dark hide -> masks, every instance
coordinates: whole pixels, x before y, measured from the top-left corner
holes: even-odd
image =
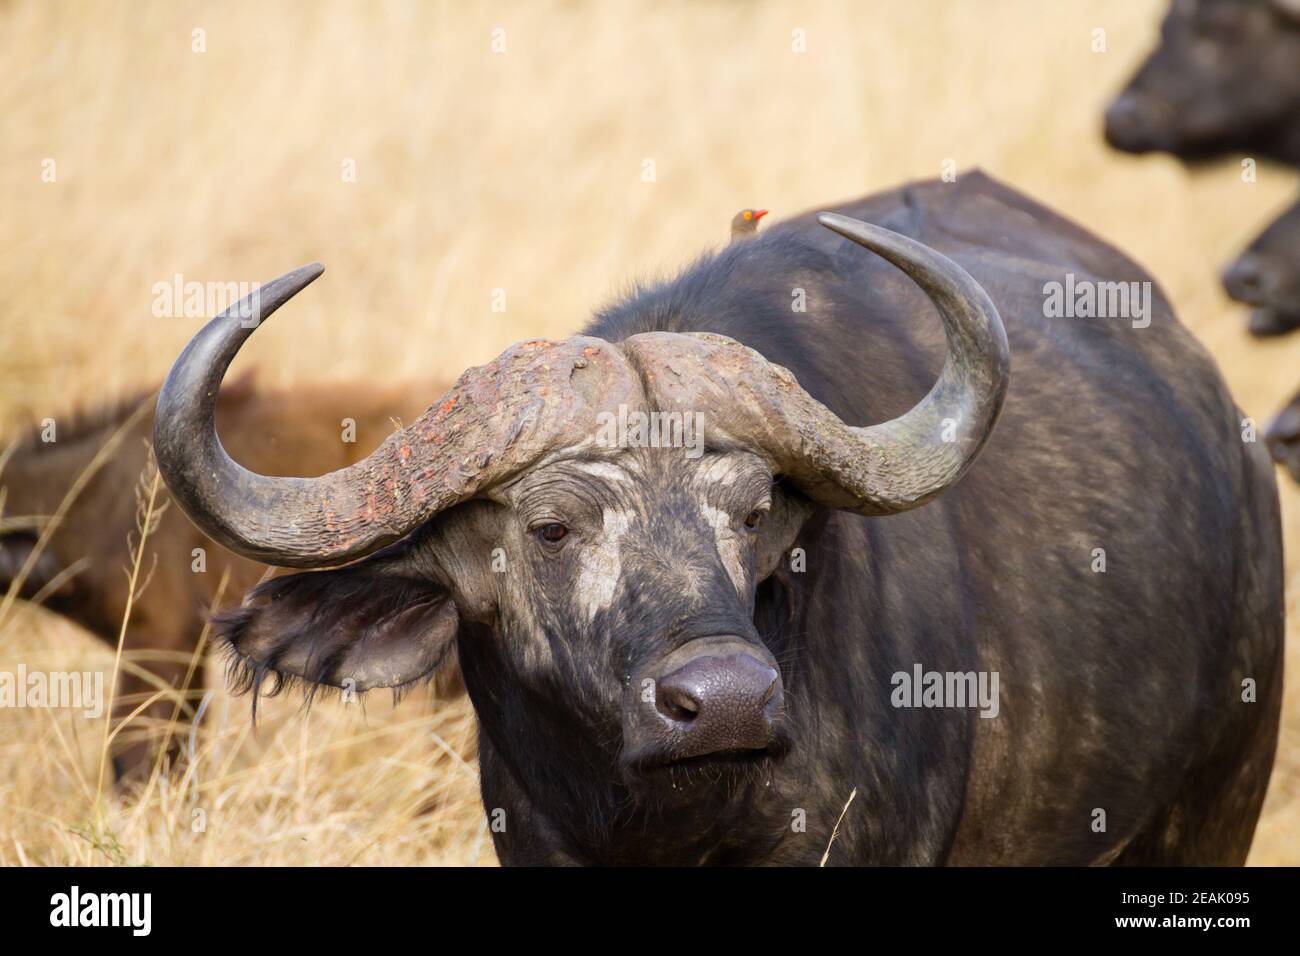
[[[416,534],[401,572],[446,588],[459,611],[458,656],[479,717],[483,797],[503,863],[817,864],[829,850],[829,864],[1241,864],[1248,851],[1273,760],[1282,694],[1283,606],[1281,539],[1273,470],[1261,443],[1243,442],[1241,416],[1212,362],[1151,284],[1150,324],[1137,329],[1128,318],[1047,318],[1045,285],[1055,282],[1151,282],[1144,270],[1096,237],[986,176],[970,172],[954,183],[926,182],[837,207],[836,212],[898,230],[952,257],[983,285],[1005,321],[1013,363],[1005,410],[986,450],[955,489],[910,513],[871,519],[813,506],[775,478],[771,509],[732,584],[695,505],[700,472],[645,452],[619,458],[641,477],[619,484],[539,468],[489,498],[445,511]],[[945,351],[941,325],[925,296],[893,267],[816,225],[810,213],[702,259],[674,280],[642,287],[597,315],[585,333],[615,342],[639,332],[708,330],[737,338],[793,372],[802,386],[850,424],[878,423],[909,410],[935,382]],[[703,634],[759,638],[779,663],[786,698],[785,750],[742,766],[686,765],[647,779],[621,764],[623,698],[640,666]],[[334,620],[328,582],[371,573],[385,555],[328,575],[315,601],[228,619],[223,635],[248,665],[325,678],[343,648],[340,626],[441,595],[386,583],[370,591],[347,584],[347,603],[376,602]],[[895,707],[894,680],[919,665],[926,671],[998,674],[998,714],[985,720],[975,707]],[[615,540],[619,586],[605,595],[568,562]],[[544,546],[524,531],[556,508],[572,526],[573,545]],[[394,680],[420,679],[439,637],[427,624]],[[737,515],[761,504],[738,481],[706,488]],[[510,559],[505,574],[486,569],[495,547]],[[356,640],[373,640],[363,619]],[[284,661],[316,661],[302,672]],[[802,289],[807,311],[791,310]]]

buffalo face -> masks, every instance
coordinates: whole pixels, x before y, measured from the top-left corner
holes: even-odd
[[[471,588],[490,602],[478,610],[490,623],[491,645],[462,648],[466,667],[485,676],[484,706],[512,710],[520,733],[539,708],[518,706],[524,700],[562,702],[555,724],[587,741],[595,759],[618,767],[619,776],[633,784],[681,762],[718,766],[756,761],[781,753],[786,744],[782,679],[775,656],[753,624],[756,587],[772,574],[806,512],[796,498],[774,490],[772,469],[760,456],[744,451],[711,451],[693,459],[679,449],[625,449],[613,454],[567,458],[530,471],[493,494],[472,532],[448,528],[433,548],[441,565],[467,571],[456,555],[466,544],[484,554],[498,548],[496,570],[473,569]],[[469,601],[467,590],[455,584],[462,601]]]

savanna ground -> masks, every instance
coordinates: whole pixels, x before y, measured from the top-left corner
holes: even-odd
[[[1245,336],[1243,310],[1224,299],[1215,274],[1293,195],[1297,174],[1263,164],[1256,183],[1242,183],[1236,158],[1190,171],[1168,158],[1114,156],[1100,140],[1101,108],[1156,38],[1161,0],[856,3],[223,3],[7,2],[0,10],[0,433],[158,382],[201,320],[152,317],[153,285],[178,273],[193,281],[262,281],[315,259],[331,271],[258,335],[236,363],[274,384],[388,378],[443,381],[525,336],[564,336],[630,278],[666,273],[724,238],[731,213],[745,205],[769,206],[777,217],[939,173],[943,161],[981,167],[1081,222],[1148,265],[1222,369],[1244,411],[1263,423],[1300,384],[1300,339],[1261,343]],[[491,863],[491,843],[478,802],[472,716],[465,701],[439,706],[419,692],[395,708],[373,696],[363,708],[326,699],[304,714],[296,697],[268,702],[254,730],[245,700],[216,693],[184,779],[159,779],[127,800],[96,788],[103,726],[64,711],[0,710],[0,863],[299,864]],[[1300,488],[1283,480],[1288,559],[1290,686],[1279,758],[1251,862],[1300,864]],[[44,612],[18,603],[0,623],[0,669],[112,670],[112,651]],[[793,30],[805,31],[806,53],[792,50]],[[506,290],[506,311],[493,311],[494,289]],[[1093,52],[1095,28],[1105,29],[1105,52]]]

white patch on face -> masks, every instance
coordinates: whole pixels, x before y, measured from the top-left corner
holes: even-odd
[[[707,457],[698,468],[695,481],[705,485],[715,485],[723,487],[731,487],[741,476],[742,472],[734,455],[720,454]]]
[[[705,520],[714,531],[716,548],[726,570],[739,594],[745,594],[747,585],[742,539],[732,526],[731,519],[727,513],[713,506],[706,501],[700,501],[700,508]]]
[[[609,607],[616,592],[621,575],[621,538],[628,530],[630,519],[628,512],[605,508],[603,512],[603,530],[598,539],[582,548],[579,559],[580,564],[574,594],[579,611],[591,622],[597,613]]]
[[[593,461],[581,461],[572,463],[571,467],[575,470],[612,483],[627,483],[631,478],[622,467],[611,462],[595,460]]]

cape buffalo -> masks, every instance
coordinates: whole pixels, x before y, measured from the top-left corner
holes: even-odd
[[[1251,331],[1258,335],[1279,335],[1300,327],[1300,202],[1297,202],[1269,225],[1225,271],[1222,284],[1233,299],[1257,307],[1250,320]]]
[[[1300,166],[1300,5],[1300,0],[1174,0],[1163,22],[1160,43],[1106,112],[1105,135],[1114,148],[1135,153],[1164,151],[1185,159],[1206,158],[1230,152],[1246,152]]]
[[[1297,202],[1272,223],[1224,273],[1224,286],[1233,298],[1257,307],[1251,319],[1251,330],[1258,335],[1276,335],[1300,328],[1300,202]],[[1300,393],[1274,418],[1266,436],[1266,442],[1275,460],[1286,468],[1293,479],[1300,482]]]
[[[35,549],[43,525],[107,442],[112,444],[19,584],[18,597],[33,599],[78,623],[106,642],[116,645],[128,595],[129,535],[138,537],[136,488],[149,463],[148,441],[153,432],[153,392],[90,413],[53,419],[51,431],[40,427],[19,439],[0,475],[7,517],[0,529],[0,595],[6,593]],[[211,607],[224,572],[231,574],[224,598],[233,603],[268,571],[265,565],[240,558],[215,545],[173,509],[165,509],[165,490],[157,504],[162,516],[147,543],[142,579],[148,580],[133,607],[124,647],[157,654],[141,664],[148,673],[123,672],[118,715],[123,717],[160,686],[182,687],[202,629],[202,611]],[[247,378],[222,392],[217,412],[235,455],[272,474],[323,473],[350,465],[393,427],[393,418],[412,415],[411,389],[384,391],[339,388],[259,389]],[[119,775],[146,774],[152,765],[148,725],[151,719],[170,720],[174,703],[165,699],[144,713],[140,733],[123,732],[125,746],[114,757]],[[201,690],[201,672],[192,690]]]
[[[177,501],[213,538],[258,561],[318,570],[271,579],[218,625],[241,683],[255,693],[294,681],[364,690],[426,680],[455,647],[480,724],[482,793],[501,861],[519,863],[811,864],[828,863],[1241,863],[1248,849],[1273,762],[1282,690],[1283,615],[1281,537],[1273,469],[1260,444],[1242,440],[1241,416],[1214,366],[1140,267],[1079,227],[980,173],[922,183],[794,219],[701,259],[673,280],[639,287],[569,339],[524,341],[477,369],[363,462],[319,479],[268,478],[233,463],[217,439],[212,406],[224,371],[252,330],[224,313],[196,335],[161,391],[154,439],[160,467]],[[1048,288],[1132,281],[1150,297],[1148,319],[1048,317]],[[321,273],[311,265],[262,288],[264,317]]]
[[[1106,137],[1112,146],[1131,152],[1166,151],[1186,160],[1210,158],[1233,152],[1269,157],[1300,166],[1300,0],[1177,0],[1163,23],[1161,43],[1106,113]],[[1256,336],[1281,335],[1300,326],[1300,306],[1295,277],[1297,223],[1294,209],[1277,221],[1225,272],[1224,286],[1231,297],[1259,307],[1249,321],[1249,331]]]

